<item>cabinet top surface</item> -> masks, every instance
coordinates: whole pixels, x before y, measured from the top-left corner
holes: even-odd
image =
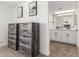
[[[49,29],[51,30],[62,31],[77,31],[75,29],[71,30],[73,29]]]

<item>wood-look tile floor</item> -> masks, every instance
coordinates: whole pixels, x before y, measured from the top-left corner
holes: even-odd
[[[21,54],[18,53],[20,52],[17,52],[14,50],[10,48],[6,47],[1,47],[0,50],[0,57],[25,57]]]
[[[78,55],[78,50],[76,46],[67,44],[55,42],[51,41],[53,42],[50,42],[50,56],[53,57],[77,57]]]
[[[54,42],[50,42],[50,56],[48,57],[77,57],[78,55],[78,51],[76,46],[66,44]],[[26,57],[24,56],[17,51],[14,51],[13,49],[6,47],[1,47],[0,50],[0,57]],[[46,56],[39,54],[39,55],[35,57],[46,57]]]
[[[7,47],[0,47],[0,57],[27,57],[23,55],[19,53],[19,52]],[[36,56],[37,57],[44,57],[44,55],[38,54],[40,55]]]

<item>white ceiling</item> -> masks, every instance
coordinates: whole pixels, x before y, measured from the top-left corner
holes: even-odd
[[[26,1],[0,1],[0,4],[3,4],[11,6],[15,6],[20,4]]]
[[[58,9],[65,10],[73,9],[77,8],[77,6],[78,2],[76,1],[50,1],[48,2],[49,4],[49,10],[50,12],[54,11],[52,12],[59,11],[61,11]]]

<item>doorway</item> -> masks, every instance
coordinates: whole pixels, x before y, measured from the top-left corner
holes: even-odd
[[[78,2],[76,1],[52,1],[48,2],[49,16],[49,24],[50,38],[50,56],[55,57],[71,57],[78,56],[78,50],[76,46],[77,38],[77,32],[76,31],[77,27],[76,29],[77,24],[75,23],[77,23],[76,18],[76,11],[78,4]]]

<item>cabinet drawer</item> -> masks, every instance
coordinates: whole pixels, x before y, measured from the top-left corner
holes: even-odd
[[[32,39],[33,38],[29,37],[26,38],[22,36],[20,36],[19,39],[22,40],[27,40],[31,41]]]
[[[16,24],[9,24],[9,27],[16,27]]]
[[[18,36],[25,37],[26,38],[27,37],[31,38],[33,36],[30,34],[26,33],[22,33]]]
[[[16,49],[16,44],[11,41],[9,41],[8,44],[9,47],[13,49]]]
[[[9,30],[12,31],[16,30],[16,26],[11,27],[13,26],[9,26]]]
[[[69,31],[69,38],[68,42],[74,44],[76,44],[76,42],[77,36],[76,38],[77,34],[76,36],[76,31]]]
[[[23,23],[25,24],[20,24],[20,29],[30,29],[28,30],[32,29],[32,24],[30,23]]]
[[[11,26],[13,25],[9,25],[9,30],[8,28],[9,33],[16,33],[16,25]]]
[[[16,44],[16,40],[9,39],[8,42],[13,42],[11,43]]]
[[[66,43],[75,44],[76,44],[76,31],[62,31],[62,41]]]
[[[14,33],[8,33],[8,35],[16,36],[16,33],[12,32]]]
[[[21,39],[20,38],[20,42],[26,44],[31,44],[31,40]]]
[[[29,49],[25,47],[20,45],[19,50],[20,53],[26,56],[31,56],[31,49]]]
[[[9,34],[8,39],[15,40],[16,40],[16,36],[10,36]]]
[[[21,36],[25,35],[23,36],[32,36],[31,33],[32,35],[32,31],[28,30],[20,30],[20,31],[19,35]]]
[[[31,41],[26,41],[20,40],[20,45],[23,46],[27,47],[27,48],[31,49]]]
[[[50,33],[50,39],[56,41],[61,41],[62,37],[61,36],[62,31],[56,30],[51,30]]]
[[[58,31],[55,31],[51,30],[50,33],[50,39],[52,40],[56,40],[55,33],[56,32]]]
[[[9,33],[13,33],[16,34],[16,30],[13,30],[9,29]]]
[[[62,42],[68,43],[69,32],[67,31],[62,31]]]

